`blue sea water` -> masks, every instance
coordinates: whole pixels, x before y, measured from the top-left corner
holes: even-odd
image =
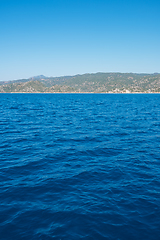
[[[38,239],[75,240],[83,239],[88,240],[97,240],[102,239],[117,240],[160,239],[160,94],[0,94],[0,240]]]

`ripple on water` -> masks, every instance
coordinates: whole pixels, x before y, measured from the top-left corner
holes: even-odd
[[[159,121],[160,117],[160,100],[158,94],[152,95],[130,94],[126,95],[92,94],[4,94],[0,96],[0,154],[1,158],[0,165],[0,194],[1,198],[0,213],[0,235],[2,240],[17,239],[88,239],[123,239],[146,239],[159,239],[160,233],[160,173],[159,169],[160,163],[159,151],[160,139]]]

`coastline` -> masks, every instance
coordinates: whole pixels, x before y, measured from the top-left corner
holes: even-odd
[[[0,94],[160,94],[160,92],[0,92]]]

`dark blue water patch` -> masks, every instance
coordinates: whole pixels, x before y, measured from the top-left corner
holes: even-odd
[[[160,94],[22,94],[0,94],[0,202],[0,239],[76,239],[155,239],[159,239],[160,233],[160,131],[159,125],[160,121]]]

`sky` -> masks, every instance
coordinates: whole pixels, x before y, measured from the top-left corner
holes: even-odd
[[[43,74],[46,76],[61,76],[100,72],[122,72],[149,73],[160,72],[160,0],[0,0],[0,81],[27,78]]]

